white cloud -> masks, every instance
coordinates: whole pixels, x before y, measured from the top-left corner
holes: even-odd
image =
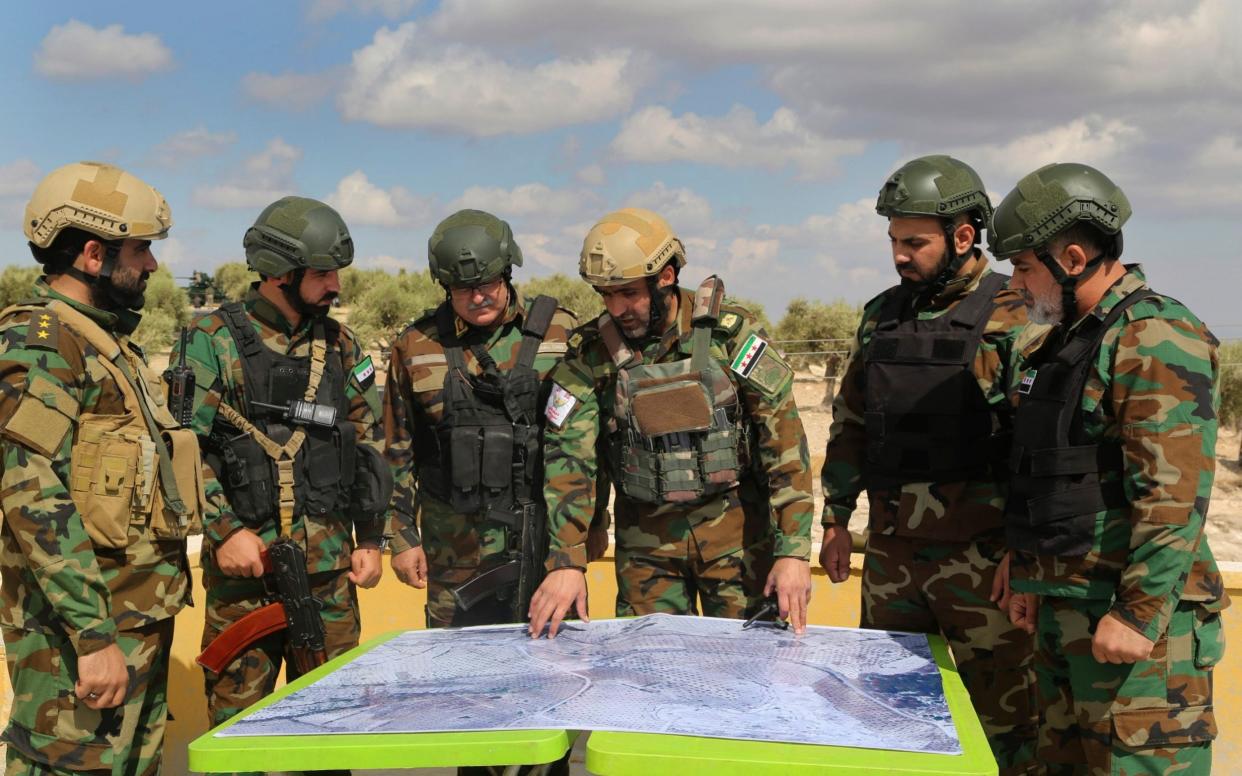
[[[292,179],[292,173],[302,154],[302,150],[274,137],[262,151],[244,160],[241,166],[230,174],[219,184],[200,186],[193,191],[192,198],[195,204],[212,209],[261,208],[282,197],[296,193],[297,188]]]
[[[667,108],[660,106],[647,107],[627,118],[611,145],[612,152],[627,160],[649,162],[687,161],[729,167],[759,167],[777,169],[791,166],[805,179],[829,177],[837,172],[837,161],[842,156],[860,153],[865,145],[862,141],[833,139],[807,128],[795,112],[786,108],[777,109],[766,123],[759,124],[754,111],[736,104],[726,115],[712,118],[689,112],[676,117]]]
[[[1045,164],[1070,160],[1101,167],[1142,139],[1142,133],[1137,127],[1120,120],[1107,120],[1095,114],[1075,119],[1061,126],[1019,137],[1000,145],[977,146],[960,150],[961,155],[977,160],[980,167],[1001,173],[1007,179],[1017,178]]]
[[[425,271],[427,267],[424,259],[408,258],[401,258],[388,254],[379,254],[356,258],[351,266],[361,269],[382,269],[390,273],[396,274],[402,271],[409,272],[418,272]]]
[[[460,197],[449,204],[448,210],[453,211],[467,208],[488,211],[506,220],[533,216],[558,217],[570,214],[581,208],[585,201],[591,201],[591,196],[583,192],[563,189],[553,189],[542,183],[528,183],[509,189],[496,187],[474,186],[467,188]]]
[[[578,170],[575,174],[575,179],[586,185],[596,186],[600,186],[604,184],[606,180],[606,175],[602,166],[596,163],[588,165]]]
[[[166,168],[177,168],[188,160],[220,153],[237,141],[236,132],[212,132],[202,125],[195,128],[178,133],[170,137],[152,149],[149,158],[149,163]]]
[[[19,159],[0,166],[0,198],[19,197],[28,199],[41,179],[41,172],[38,166],[32,161],[28,159]]]
[[[249,99],[276,108],[294,111],[302,111],[313,107],[329,97],[339,85],[341,80],[339,73],[334,70],[321,73],[302,74],[290,72],[279,74],[253,72],[245,75],[242,80],[242,90]]]
[[[337,99],[344,118],[390,127],[432,129],[483,136],[540,131],[556,127],[611,118],[629,108],[640,82],[631,71],[632,56],[626,51],[602,52],[583,59],[551,59],[532,66],[514,65],[484,50],[455,44],[443,46],[419,35],[417,25],[410,21],[394,29],[380,28],[369,45],[355,52],[346,84]]]
[[[776,261],[780,248],[780,241],[776,239],[759,239],[739,237],[731,241],[729,248],[729,259],[727,267],[729,274],[760,270],[776,270]]]
[[[406,16],[419,5],[420,0],[311,0],[307,12],[308,19],[317,22],[324,21],[342,13],[352,10],[362,14],[380,14],[391,21]]]
[[[172,53],[156,34],[150,33],[127,34],[119,23],[97,29],[74,18],[62,25],[54,26],[44,38],[40,48],[34,55],[35,69],[49,78],[68,80],[94,80],[117,77],[138,80],[151,74],[169,69],[173,64]]]
[[[365,173],[359,170],[343,178],[325,201],[337,209],[348,224],[394,227],[410,227],[424,225],[429,220],[430,204],[429,199],[417,197],[403,187],[399,186],[386,190],[370,182]]]
[[[686,187],[670,188],[659,180],[649,188],[632,194],[624,200],[624,206],[645,208],[660,214],[683,239],[684,244],[689,237],[705,232],[711,228],[713,217],[713,208],[706,198]]]

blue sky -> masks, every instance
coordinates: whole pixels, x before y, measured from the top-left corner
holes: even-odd
[[[131,2],[15,3],[8,11],[0,52],[6,113],[0,125],[0,227],[6,263],[28,261],[20,231],[21,208],[40,175],[69,160],[104,159],[125,166],[160,188],[171,202],[176,226],[156,255],[178,275],[240,258],[241,234],[266,202],[290,192],[326,199],[344,214],[355,236],[359,265],[424,270],[426,237],[438,220],[461,206],[492,210],[512,223],[528,261],[517,277],[576,271],[576,255],[589,224],[608,210],[634,203],[663,212],[688,245],[690,279],[718,271],[732,292],[759,300],[775,318],[794,295],[862,302],[895,280],[874,196],[888,173],[911,156],[946,151],[973,164],[998,198],[1024,173],[1050,161],[1081,161],[1100,167],[1129,193],[1136,213],[1127,228],[1127,258],[1144,262],[1154,286],[1184,300],[1225,338],[1242,337],[1242,313],[1237,312],[1242,160],[1242,10],[1227,0],[980,3],[960,1],[858,4],[834,0],[565,2],[549,0],[339,0],[195,4]]]

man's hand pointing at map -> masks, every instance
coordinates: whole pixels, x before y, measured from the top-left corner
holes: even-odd
[[[549,572],[538,589],[532,597],[529,609],[530,623],[529,633],[534,639],[543,634],[544,626],[550,622],[548,638],[555,638],[563,619],[571,607],[575,608],[580,619],[584,622],[589,622],[587,602],[587,589],[584,570],[573,567],[566,567]]]

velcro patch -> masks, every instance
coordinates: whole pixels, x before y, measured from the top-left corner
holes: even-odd
[[[769,347],[767,342],[754,334],[750,334],[744,343],[731,364],[731,369],[743,378],[748,378],[763,354]]]
[[[561,429],[578,402],[575,396],[558,384],[554,384],[545,409],[545,417],[557,430]]]
[[[354,375],[357,380],[364,391],[369,390],[374,383],[375,369],[372,360],[370,356],[366,356],[354,367]]]

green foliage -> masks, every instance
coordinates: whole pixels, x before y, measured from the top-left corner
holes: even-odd
[[[580,322],[585,322],[600,315],[604,309],[600,295],[588,284],[579,278],[557,273],[550,276],[535,278],[522,283],[518,289],[519,293],[530,299],[538,295],[543,294],[557,298],[560,304],[576,314]]]
[[[793,340],[780,346],[786,353],[806,353],[810,351],[823,351],[824,355],[791,356],[790,361],[797,368],[804,368],[812,364],[824,364],[829,375],[839,372],[843,367],[852,338],[856,335],[863,308],[840,300],[829,303],[799,297],[790,302],[784,315],[772,333],[775,340]]]
[[[1222,343],[1219,353],[1219,360],[1222,365],[1220,379],[1220,419],[1222,423],[1235,426],[1242,425],[1242,339]]]
[[[444,298],[444,291],[425,272],[403,273],[393,277],[380,271],[374,282],[362,293],[351,307],[349,324],[365,347],[385,349],[402,327],[427,309],[438,305]]]
[[[230,300],[237,301],[243,300],[251,283],[259,278],[257,273],[253,273],[244,262],[229,262],[219,266],[215,271],[214,280],[216,285]]]
[[[384,270],[376,268],[370,269],[361,269],[353,267],[349,267],[339,272],[341,303],[345,305],[353,305],[375,286],[387,282],[394,282],[394,277]]]
[[[0,308],[6,307],[12,304],[29,299],[33,296],[33,287],[41,272],[38,266],[12,265],[4,268],[0,275]]]
[[[181,327],[188,326],[190,319],[190,313],[188,296],[168,270],[161,266],[148,280],[141,323],[132,338],[149,353],[166,352],[170,350],[174,339],[178,334]]]

